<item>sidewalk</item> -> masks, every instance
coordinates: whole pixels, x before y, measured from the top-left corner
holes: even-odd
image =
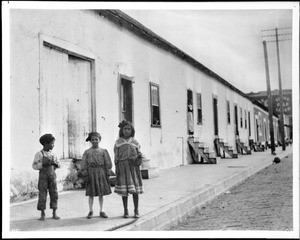
[[[254,152],[250,155],[241,155],[236,159],[219,159],[218,164],[208,165],[194,164],[183,166],[161,171],[158,177],[152,179],[148,179],[143,181],[145,193],[140,195],[139,206],[140,218],[137,220],[133,218],[133,203],[132,196],[129,196],[128,206],[130,217],[127,219],[122,218],[123,212],[122,198],[114,193],[104,197],[104,210],[110,218],[104,219],[99,217],[99,206],[98,199],[94,197],[94,217],[91,219],[85,219],[88,212],[88,197],[85,196],[85,190],[69,191],[60,193],[58,203],[58,215],[62,218],[59,220],[52,219],[52,213],[49,207],[49,199],[47,200],[46,221],[39,221],[40,211],[36,211],[37,199],[17,204],[12,204],[10,208],[10,231],[107,231],[162,230],[166,227],[177,222],[178,220],[195,211],[203,204],[262,169],[266,167],[272,163],[275,156],[271,155],[269,150],[262,152]],[[282,158],[293,152],[292,146],[287,146],[284,152],[281,147],[276,148],[277,157]]]

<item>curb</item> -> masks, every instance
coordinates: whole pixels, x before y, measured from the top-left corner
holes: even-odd
[[[273,163],[273,156],[268,156],[268,157],[256,165],[248,167],[246,170],[240,172],[221,180],[213,184],[187,196],[179,199],[158,209],[151,212],[139,218],[139,220],[130,225],[122,227],[122,226],[115,228],[115,231],[154,231],[165,230],[172,226],[176,225],[183,220],[189,215],[196,213],[196,211],[200,209],[202,205],[228,190],[229,189],[240,183],[252,175],[267,167]],[[276,156],[282,159],[292,152],[284,152]]]

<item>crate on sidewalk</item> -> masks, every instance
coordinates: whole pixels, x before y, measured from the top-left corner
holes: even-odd
[[[150,168],[148,169],[143,169],[141,170],[142,178],[143,179],[148,179],[152,178],[157,177],[159,176],[159,172],[158,168]]]

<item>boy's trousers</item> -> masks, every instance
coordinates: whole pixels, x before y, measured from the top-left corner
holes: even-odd
[[[39,179],[38,183],[39,197],[37,207],[38,210],[45,210],[46,208],[47,192],[49,188],[50,202],[50,208],[53,209],[57,209],[58,196],[57,189],[56,174],[54,168],[52,165],[47,168],[44,168],[39,171]]]

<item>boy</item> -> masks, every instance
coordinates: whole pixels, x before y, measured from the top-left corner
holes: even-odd
[[[43,145],[43,149],[35,154],[34,161],[32,165],[33,169],[39,170],[39,176],[38,185],[39,195],[38,200],[37,209],[41,211],[41,216],[39,220],[45,220],[45,214],[47,194],[49,188],[50,200],[50,208],[53,209],[53,218],[57,220],[61,218],[56,215],[58,196],[57,190],[56,175],[55,170],[61,166],[57,158],[52,152],[52,150],[54,147],[55,137],[51,134],[46,134],[41,136],[39,140],[42,145]]]

